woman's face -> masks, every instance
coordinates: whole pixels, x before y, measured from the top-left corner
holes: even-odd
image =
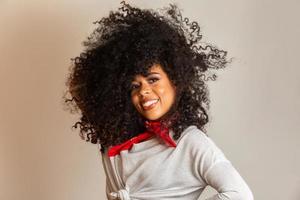
[[[133,80],[131,84],[131,99],[133,104],[139,113],[144,117],[149,120],[155,120],[159,119],[169,111],[175,100],[175,88],[169,79],[167,75],[159,64],[154,64],[149,70],[148,75],[145,77],[141,75],[136,75]]]

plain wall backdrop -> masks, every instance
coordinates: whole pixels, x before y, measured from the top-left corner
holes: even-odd
[[[58,1],[18,0],[0,0],[0,7],[0,200],[80,200],[84,199],[95,200],[105,199],[105,178],[97,146],[85,142],[78,137],[79,130],[72,131],[71,127],[79,117],[63,110],[62,99],[71,58],[78,56],[83,48],[81,44],[95,27],[93,22],[108,14],[111,9],[116,10],[120,5],[118,0],[62,0]],[[300,71],[299,67],[300,3],[295,0],[232,0],[222,1],[212,0],[158,1],[137,0],[128,2],[140,7],[158,9],[175,1],[182,10],[182,15],[200,23],[204,41],[212,43],[223,49],[227,50],[233,61],[227,68],[218,72],[218,81],[210,82],[211,110],[210,108],[211,121],[208,127],[208,134],[223,151],[249,185],[256,200],[300,200],[300,138],[299,134],[300,122]],[[215,192],[208,189],[200,200]]]

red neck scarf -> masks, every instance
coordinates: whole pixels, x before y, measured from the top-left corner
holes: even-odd
[[[130,139],[119,145],[114,146],[109,148],[108,152],[108,156],[111,157],[117,155],[123,150],[130,150],[134,144],[144,141],[155,135],[162,139],[165,143],[168,146],[172,147],[176,147],[176,143],[173,141],[169,135],[169,129],[162,124],[161,122],[155,121],[146,121],[145,123],[146,131]]]

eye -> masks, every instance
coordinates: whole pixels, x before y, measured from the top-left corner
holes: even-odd
[[[139,88],[139,84],[131,84],[131,85],[130,89],[133,90],[134,90],[138,88]]]
[[[153,83],[159,80],[159,78],[153,77],[151,78],[149,78],[148,81],[149,83]]]

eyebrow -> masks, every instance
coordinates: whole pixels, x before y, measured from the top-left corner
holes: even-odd
[[[156,72],[150,72],[145,75],[147,76],[151,75],[156,74],[160,75],[160,73]]]
[[[151,75],[156,75],[156,74],[161,76],[161,74],[157,72],[150,72],[146,74],[146,78]],[[134,80],[133,78],[132,82],[136,81]]]

